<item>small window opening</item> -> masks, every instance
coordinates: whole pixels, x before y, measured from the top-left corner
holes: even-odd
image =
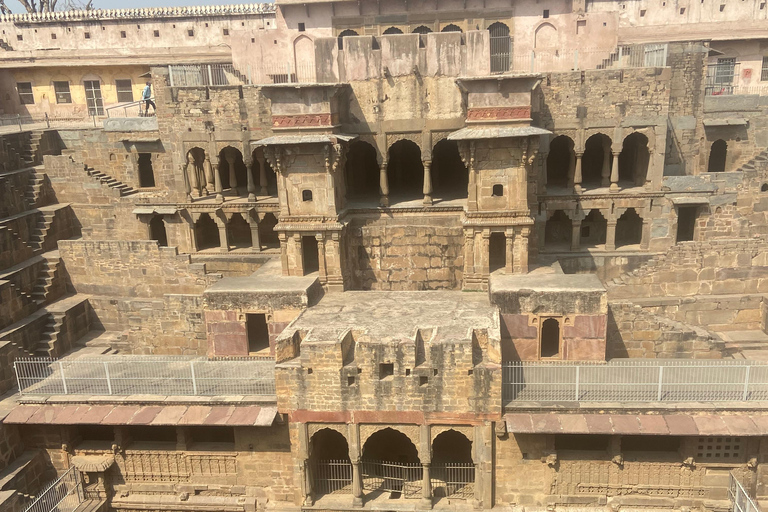
[[[411,369],[409,368],[407,369],[405,369],[405,374],[406,376],[410,376],[411,372]]]
[[[419,379],[419,386],[425,386],[427,385],[429,380],[427,376],[420,376]]]
[[[353,386],[355,385],[356,377],[354,376],[348,376],[347,379],[348,386]]]
[[[270,339],[268,325],[266,319],[266,314],[246,314],[246,326],[248,345],[248,350],[249,354],[268,353],[270,349]]]
[[[640,11],[640,17],[644,17],[646,15],[646,11],[647,10],[643,9],[641,10]]]
[[[720,12],[723,12],[725,8],[725,4],[721,4],[719,7]]]
[[[58,39],[57,38],[57,35],[54,33],[51,34],[51,39],[54,40]]]
[[[683,7],[681,8],[680,9],[680,15],[684,15],[685,13],[685,8]]]
[[[160,37],[160,33],[159,30],[154,30],[153,33],[153,37]]]
[[[495,184],[492,188],[492,196],[497,197],[503,196],[503,185],[499,184]]]
[[[697,217],[697,206],[680,206],[678,209],[677,242],[686,241],[694,241],[695,228]]]
[[[302,201],[306,202],[308,201],[312,201],[313,199],[312,191],[310,190],[303,190],[302,193]]]
[[[224,36],[228,36],[229,34],[229,30],[228,28],[224,28],[223,30],[223,34]]]
[[[125,31],[121,31],[120,33],[120,37],[122,38],[126,38],[127,36],[126,32]]]
[[[17,34],[17,41],[22,41],[23,39],[23,35],[19,34]]]
[[[549,10],[545,9],[544,11],[543,9],[543,18],[547,19],[548,17],[549,19]]]
[[[251,43],[255,43],[255,38],[251,38]]]
[[[768,183],[764,183],[761,187],[761,192],[768,192]]]
[[[305,30],[305,23],[300,23],[302,22],[298,23],[298,31],[300,32],[304,32]]]
[[[189,37],[193,37],[194,35],[194,30],[192,29],[188,29],[188,35]]]
[[[394,363],[381,363],[379,366],[379,379],[385,379],[394,375]]]
[[[560,325],[558,320],[554,318],[550,318],[543,321],[541,327],[541,357],[555,357],[559,355],[560,341]]]
[[[90,39],[91,37],[91,36],[90,32],[85,32],[84,34],[84,38],[86,39]]]

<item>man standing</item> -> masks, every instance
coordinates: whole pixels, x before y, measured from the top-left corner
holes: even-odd
[[[151,99],[152,94],[151,93],[151,82],[148,81],[144,90],[143,91],[142,98],[145,102],[145,115],[148,115],[148,109],[151,104],[154,113],[156,111],[156,107],[155,103]]]

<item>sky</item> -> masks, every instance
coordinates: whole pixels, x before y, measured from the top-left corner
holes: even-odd
[[[199,5],[223,5],[243,3],[271,2],[271,0],[250,0],[246,1],[240,0],[93,0],[93,7],[97,9],[121,9],[130,8],[163,7]],[[14,13],[22,13],[26,11],[17,0],[6,0],[7,5],[12,9]],[[85,4],[87,2],[80,0],[76,0],[76,3],[81,3]],[[63,4],[63,0],[59,0],[59,4]]]

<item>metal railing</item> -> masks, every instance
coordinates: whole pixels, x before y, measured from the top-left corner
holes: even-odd
[[[474,497],[475,468],[474,464],[468,463],[445,463],[443,464],[432,464],[430,475],[431,479],[432,493],[434,497],[443,497],[463,499],[470,499]]]
[[[515,72],[559,72],[577,70],[606,69],[617,69],[651,67],[666,67],[668,44],[646,44],[644,45],[622,45],[614,49],[606,48],[559,49],[532,50],[528,53],[516,53],[512,60],[512,67]]]
[[[147,115],[146,111],[142,109],[147,100],[142,99],[142,100],[133,101],[131,102],[112,106],[105,109],[106,117],[146,117]],[[136,115],[129,115],[128,109],[132,109],[137,106]],[[154,102],[154,96],[149,99]]]
[[[705,95],[710,96],[733,95],[737,89],[740,78],[740,63],[735,62],[735,59],[721,59],[721,62],[707,66],[705,84]]]
[[[82,482],[79,471],[73,466],[68,469],[64,474],[45,488],[24,512],[73,512],[85,499]]]
[[[605,363],[571,362],[510,362],[503,365],[503,399],[506,403],[518,401],[650,402],[697,402],[752,401],[768,400],[768,364],[758,362],[722,360],[709,361],[661,360],[616,360]]]
[[[99,122],[98,117],[83,115],[85,116],[50,116],[46,113],[42,115],[18,115],[0,116],[0,132],[5,133],[15,133],[37,129],[60,128],[79,128],[96,127]]]
[[[322,461],[315,461],[312,465],[312,469],[313,491],[319,495],[334,494],[352,494],[352,463],[348,460],[324,460]]]
[[[229,85],[246,85],[251,83],[248,75],[240,72],[231,64],[222,64],[194,65],[169,65],[169,86],[174,87],[226,86]]]
[[[760,508],[754,500],[749,495],[732,472],[729,475],[728,497],[732,504],[732,512],[761,512]]]
[[[67,360],[58,360],[43,358],[19,358],[14,363],[20,394],[51,395],[115,395],[122,396],[138,394],[169,396],[211,396],[232,395],[275,396],[274,360],[253,358],[233,359],[213,359],[180,357],[131,356],[107,356],[99,358],[86,358]]]
[[[394,493],[399,493],[405,498],[418,498],[422,497],[423,475],[423,466],[419,463],[403,463],[384,461],[369,461],[361,461],[361,470],[364,490],[373,491],[380,491]]]

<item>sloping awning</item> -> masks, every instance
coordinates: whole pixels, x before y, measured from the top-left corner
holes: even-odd
[[[339,141],[347,142],[357,138],[357,135],[339,134],[323,134],[319,133],[317,134],[285,135],[279,135],[270,137],[256,141],[251,142],[251,146],[284,145],[307,144],[322,143],[335,143]]]
[[[71,458],[72,465],[82,472],[103,472],[110,468],[115,462],[114,456],[108,455],[79,455]]]
[[[234,426],[271,426],[277,414],[277,408],[273,406],[262,407],[253,405],[241,406],[171,405],[164,406],[153,405],[20,405],[11,410],[2,422],[8,424],[31,424],[65,425],[86,424],[115,425],[145,425]]]
[[[646,435],[708,436],[715,435],[748,436],[761,436],[768,435],[768,415],[686,414],[577,414],[557,413],[547,414],[511,413],[504,416],[508,432],[518,434],[601,434]]]
[[[749,124],[747,120],[742,118],[715,118],[711,119],[705,119],[702,121],[704,126],[707,127],[736,126],[740,126]]]
[[[485,139],[508,138],[547,135],[553,133],[549,131],[541,128],[529,126],[500,126],[496,127],[487,127],[483,128],[475,127],[467,127],[459,130],[448,135],[448,140],[470,140]]]

